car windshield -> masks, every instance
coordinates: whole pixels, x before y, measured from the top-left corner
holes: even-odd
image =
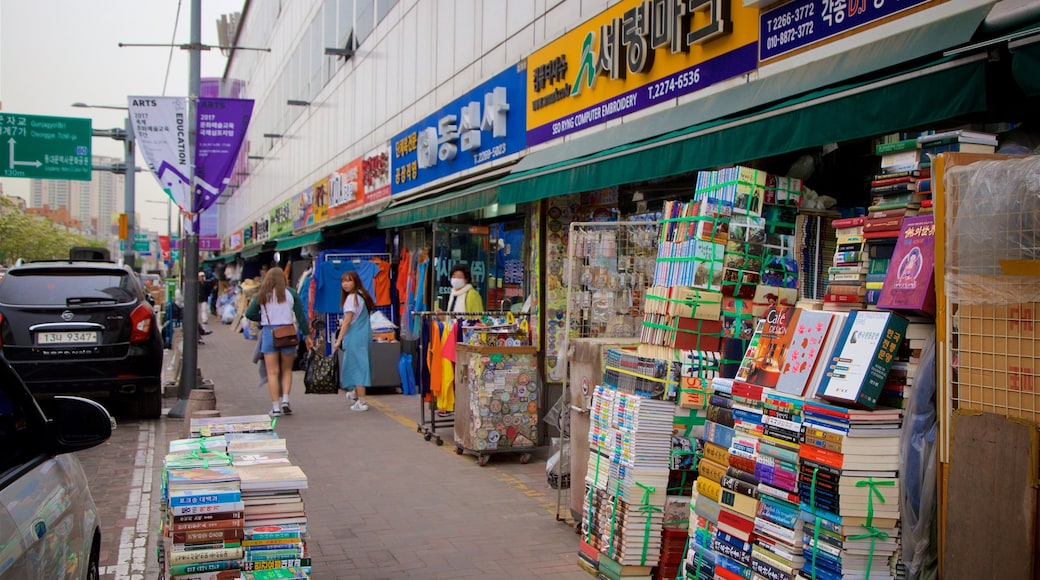
[[[79,269],[70,268],[58,270],[37,269],[21,271],[15,270],[9,271],[0,287],[0,303],[12,305],[69,306],[80,304],[117,303],[132,302],[135,298],[135,292],[130,278],[125,272],[115,270]]]

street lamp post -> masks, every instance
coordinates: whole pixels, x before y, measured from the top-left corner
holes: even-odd
[[[131,121],[129,114],[124,121],[124,129],[93,130],[92,136],[99,137],[107,137],[124,142],[124,163],[103,167],[95,167],[95,169],[107,170],[117,174],[124,174],[124,210],[127,215],[127,239],[124,246],[124,262],[136,270],[134,246],[135,242],[135,192],[136,173],[135,142]],[[78,108],[95,108],[128,111],[127,107],[102,105],[90,105],[80,102],[76,102],[71,105]]]

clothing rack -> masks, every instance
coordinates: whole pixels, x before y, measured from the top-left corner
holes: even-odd
[[[420,419],[417,425],[417,432],[422,433],[426,441],[434,440],[437,446],[443,445],[442,436],[436,432],[438,428],[454,428],[454,409],[439,410],[451,416],[439,416],[435,398],[430,388],[426,355],[429,349],[429,322],[433,319],[444,321],[461,319],[470,320],[477,319],[481,322],[487,318],[508,318],[508,317],[529,319],[530,313],[514,313],[510,311],[499,310],[500,311],[469,312],[419,311],[411,313],[420,319],[422,328],[416,345],[418,360],[417,389],[420,396]],[[528,331],[524,345],[530,345],[530,332]],[[429,394],[429,401],[425,400]]]

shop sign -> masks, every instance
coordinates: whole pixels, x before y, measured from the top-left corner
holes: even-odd
[[[269,217],[265,216],[253,224],[253,243],[262,243],[268,241],[270,234],[270,226]]]
[[[757,68],[757,9],[746,7],[738,0],[625,0],[607,9],[566,35],[532,54],[528,59],[527,145],[531,146],[585,129],[704,88]]]
[[[269,237],[276,239],[288,234],[291,234],[293,230],[292,200],[290,199],[278,205],[270,211],[269,224]]]
[[[330,179],[326,177],[321,179],[313,185],[313,195],[311,203],[311,212],[314,218],[308,220],[308,224],[317,223],[328,219],[328,209],[330,185]]]
[[[295,195],[291,200],[291,205],[293,216],[293,232],[299,231],[309,225],[313,224],[313,187],[308,187],[303,191]]]
[[[385,143],[364,156],[362,160],[362,191],[365,204],[383,199],[391,195],[390,176],[390,145]]]
[[[523,105],[526,101],[526,75],[523,62],[502,72],[463,95],[448,105],[391,139],[392,162],[390,167],[391,194],[397,195],[476,167],[492,163],[499,158],[522,151],[525,147],[525,126]]]
[[[240,250],[243,246],[243,230],[238,230],[230,234],[229,239],[229,251],[235,251]]]
[[[220,206],[214,206],[196,215],[196,230],[199,235],[199,251],[216,251],[220,249],[220,240],[218,234],[218,227]]]
[[[328,217],[333,217],[341,215],[357,207],[364,202],[361,186],[362,182],[362,159],[356,159],[337,170],[329,179]]]
[[[254,227],[252,224],[242,228],[243,235],[242,239],[243,247],[250,245],[254,242]]]
[[[763,12],[759,18],[759,58],[763,62],[791,51],[817,43],[907,9],[929,3],[936,0],[796,0],[779,7]]]

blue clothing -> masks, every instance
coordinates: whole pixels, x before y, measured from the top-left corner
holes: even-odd
[[[339,313],[342,305],[340,302],[342,274],[349,271],[357,271],[363,286],[375,300],[374,279],[379,272],[379,267],[373,262],[366,260],[335,259],[323,262],[318,262],[315,271],[315,289],[314,310],[323,313]]]
[[[294,354],[298,351],[296,346],[279,349],[274,348],[272,331],[274,327],[270,326],[261,327],[259,341],[261,354],[272,354],[278,352],[285,355]]]
[[[361,309],[354,317],[342,340],[341,346],[343,353],[340,369],[341,387],[347,390],[352,390],[356,386],[371,386],[371,364],[370,355],[372,339],[371,327],[367,308],[363,303]],[[348,295],[348,301],[352,297]]]

